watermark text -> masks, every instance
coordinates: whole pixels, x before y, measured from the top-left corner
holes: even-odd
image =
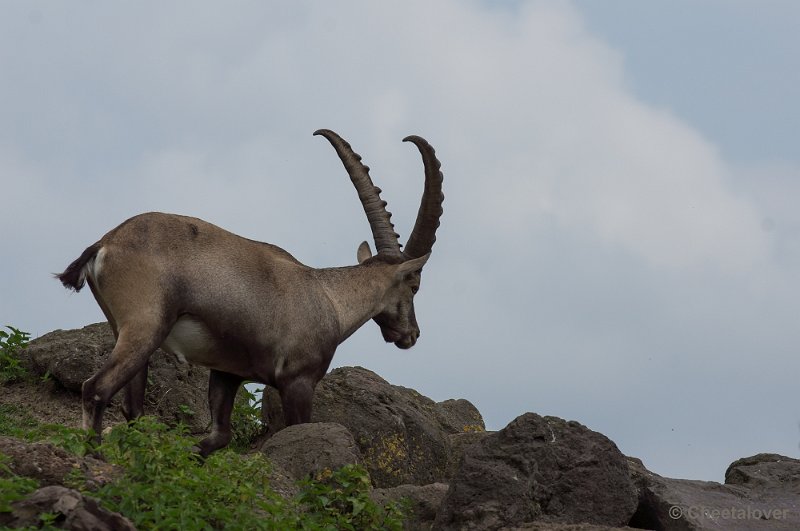
[[[744,507],[736,507],[724,508],[700,506],[684,506],[672,505],[669,510],[669,516],[673,519],[680,519],[685,517],[694,520],[704,519],[719,520],[786,520],[789,516],[790,510],[783,508],[757,508],[748,506]]]

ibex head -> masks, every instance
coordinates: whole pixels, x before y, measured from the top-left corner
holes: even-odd
[[[357,251],[358,262],[365,265],[391,264],[396,266],[392,272],[394,285],[382,300],[382,309],[373,319],[380,327],[385,341],[394,343],[398,348],[407,349],[414,345],[421,333],[415,316],[413,299],[419,289],[422,269],[429,257],[435,240],[444,198],[442,191],[443,176],[433,148],[420,136],[408,136],[403,140],[415,143],[422,156],[425,172],[425,185],[416,222],[404,250],[402,250],[391,220],[391,214],[386,208],[387,203],[380,198],[380,189],[373,184],[369,174],[369,168],[361,162],[361,157],[352,150],[351,146],[333,131],[323,129],[315,131],[315,135],[322,135],[330,141],[343,163],[356,189],[369,221],[377,251],[374,257],[367,242],[362,242]]]

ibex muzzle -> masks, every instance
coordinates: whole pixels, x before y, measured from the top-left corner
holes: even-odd
[[[419,288],[421,271],[430,255],[442,210],[442,175],[433,148],[419,136],[406,137],[421,151],[425,173],[425,186],[416,222],[405,248],[402,252],[388,212],[361,159],[344,140],[330,130],[318,130],[336,150],[355,186],[371,227],[377,251],[374,257],[366,241],[357,250],[358,266],[317,269],[303,265],[289,253],[273,245],[245,239],[199,219],[163,213],[145,213],[125,221],[88,248],[57,277],[66,287],[79,291],[87,282],[116,336],[116,345],[102,369],[83,384],[83,427],[101,434],[103,413],[111,397],[124,387],[123,413],[129,420],[142,414],[149,357],[158,347],[211,370],[208,390],[212,421],[212,433],[198,444],[203,456],[228,444],[231,438],[230,417],[236,393],[243,380],[270,384],[280,392],[287,425],[310,421],[313,390],[328,368],[337,346],[368,320],[375,319],[386,341],[406,350],[415,344],[420,334],[412,301]]]

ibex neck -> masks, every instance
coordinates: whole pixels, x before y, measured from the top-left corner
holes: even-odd
[[[380,266],[351,266],[347,267],[320,269],[316,270],[317,277],[333,305],[337,314],[340,328],[340,343],[351,335],[367,321],[376,315],[381,311],[384,296],[388,288],[389,278]]]

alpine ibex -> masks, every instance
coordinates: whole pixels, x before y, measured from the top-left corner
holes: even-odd
[[[430,255],[442,210],[442,173],[433,148],[421,137],[411,135],[403,140],[414,143],[423,157],[425,185],[415,226],[402,252],[388,212],[361,159],[343,139],[330,130],[315,131],[333,145],[354,184],[373,233],[377,253],[374,257],[366,241],[357,250],[358,266],[316,269],[308,267],[277,246],[246,239],[196,218],[160,213],[145,213],[127,220],[89,247],[57,277],[67,287],[79,292],[86,281],[115,334],[116,343],[105,365],[82,385],[83,428],[101,434],[103,413],[111,397],[124,387],[123,414],[129,420],[142,414],[149,356],[159,347],[183,359],[210,368],[208,399],[212,418],[212,433],[198,444],[203,457],[231,442],[231,413],[237,391],[243,381],[256,381],[278,388],[287,425],[310,421],[314,388],[327,371],[337,346],[371,318],[379,325],[384,339],[405,350],[414,345],[420,335],[412,301],[419,288],[421,271]]]

